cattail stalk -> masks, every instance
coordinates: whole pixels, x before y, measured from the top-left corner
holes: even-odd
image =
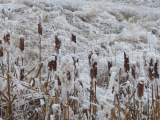
[[[39,61],[41,65],[41,48],[42,50],[41,45],[41,41],[42,31],[42,27],[41,23],[42,21],[40,17],[39,18],[38,28],[39,40]],[[41,72],[40,70],[39,77],[41,83]]]
[[[153,84],[152,87],[152,117],[154,120],[154,95]]]
[[[130,98],[129,100],[130,96],[130,90],[128,85],[127,89],[128,99],[128,105],[130,102]],[[130,120],[130,108],[127,114],[127,118]]]
[[[117,93],[116,96],[118,103],[118,118],[121,119],[120,112],[120,106],[119,95]]]
[[[24,68],[21,68],[20,71],[20,80],[23,81],[24,77]]]
[[[13,120],[12,108],[11,97],[11,84],[9,74],[10,70],[9,72],[10,65],[9,60],[9,48],[7,51],[7,61],[8,67],[7,74],[7,78],[8,92],[8,108],[9,120]],[[4,42],[8,45],[10,45],[10,34],[8,31],[5,36],[4,34],[3,40],[4,38]]]
[[[154,94],[156,94],[156,119],[158,119],[159,114],[158,110],[159,112],[159,105],[158,96],[159,98],[158,92],[159,94],[158,89],[158,84],[156,90],[158,91]]]
[[[150,97],[149,96],[149,91],[148,94],[148,100],[147,113],[147,120],[151,119],[150,118],[150,106],[149,101]],[[149,88],[149,81],[148,83],[148,90]]]
[[[0,47],[0,57],[2,60],[1,68],[2,72],[3,77],[4,76],[4,72],[3,63],[3,49],[2,45]],[[2,41],[0,39],[0,44],[3,44],[2,43]]]

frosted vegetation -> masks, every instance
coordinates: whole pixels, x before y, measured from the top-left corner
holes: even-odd
[[[74,0],[1,0],[0,3],[0,77],[0,119],[9,120],[150,120],[158,120],[160,117],[160,90],[159,86],[160,62],[160,8],[160,4],[159,0],[140,0],[135,2],[134,0],[111,0],[107,1],[103,0],[92,1]]]

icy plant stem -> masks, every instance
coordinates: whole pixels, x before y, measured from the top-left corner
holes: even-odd
[[[37,72],[36,76],[37,78],[40,73],[43,66],[43,64],[42,62],[39,66],[38,72]]]
[[[134,115],[133,113],[134,117],[135,119],[136,117],[136,107],[135,100],[136,102],[135,97],[135,93],[134,95],[134,99],[133,97],[134,101]],[[133,86],[134,89],[135,87],[135,83],[133,83],[134,88]]]
[[[130,92],[129,94],[130,89],[129,91],[129,86],[127,87],[128,93],[128,104],[130,104],[130,98],[129,100],[130,96]],[[128,115],[128,119],[130,120],[130,109],[129,107]]]
[[[152,117],[154,120],[154,98],[153,97],[154,93],[153,88],[153,84],[152,86]]]
[[[159,117],[158,112],[159,105],[158,102],[158,84],[157,86],[157,90],[156,94],[157,92],[156,97],[156,119],[158,119],[158,115]]]
[[[46,109],[45,120],[48,120],[49,111],[51,99],[50,101],[50,94],[48,97],[48,100],[46,104]]]
[[[41,36],[39,34],[39,62],[41,65]],[[40,84],[41,82],[41,72],[40,70],[39,76]]]
[[[120,108],[119,95],[117,93],[116,95],[118,103],[118,116],[119,114],[118,118],[121,120],[120,113]]]
[[[138,115],[137,113],[138,119],[139,120],[140,120],[140,116],[139,112],[141,112],[139,110],[140,104],[138,100],[138,106],[137,111]]]
[[[2,61],[1,70],[2,70],[2,74],[4,77],[4,72],[3,63],[3,59]]]
[[[95,83],[95,101],[94,101],[96,104],[96,80]],[[94,113],[96,119],[96,106],[94,106]]]
[[[69,113],[69,105],[67,106],[68,110],[67,108],[68,112],[68,120],[70,120]]]
[[[147,112],[148,110],[147,115],[147,120],[149,120],[150,113],[150,109],[149,100],[149,90],[148,93],[148,108]],[[149,89],[149,82],[148,84],[148,91]]]
[[[22,59],[22,67],[23,65],[23,57]]]
[[[12,106],[11,99],[11,91],[10,90],[11,86],[9,85],[11,85],[10,81],[9,72],[9,51],[7,51],[7,57],[8,69],[7,73],[8,71],[7,76],[8,92],[8,108],[9,120],[13,120],[12,112],[12,108],[11,104]]]
[[[140,114],[140,119],[142,119],[142,109],[143,105],[142,100],[140,103],[141,107]]]
[[[19,60],[19,56],[16,61],[16,66],[18,66]],[[14,72],[14,78],[16,76],[17,79],[16,69]]]

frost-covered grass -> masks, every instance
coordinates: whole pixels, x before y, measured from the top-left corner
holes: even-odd
[[[132,1],[128,2],[123,0],[119,1],[110,0],[110,2],[103,0],[99,1],[75,0],[77,1],[69,0],[0,0],[0,39],[2,42],[0,45],[0,84],[0,112],[0,119],[20,119],[57,120],[75,120],[79,119],[88,120],[110,120],[115,119],[119,120],[134,119],[154,119],[158,120],[160,116],[159,85],[159,79],[160,67],[159,60],[160,50],[159,46],[160,34],[160,10],[157,6],[159,5],[158,1],[152,2],[148,0],[147,5],[143,5],[146,1],[140,1],[136,2]]]

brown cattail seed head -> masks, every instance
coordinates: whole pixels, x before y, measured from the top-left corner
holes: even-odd
[[[92,73],[93,71],[93,77],[96,78],[97,76],[97,62],[94,62],[93,66],[92,64],[93,69]]]
[[[72,34],[72,40],[75,44],[76,42],[76,36]]]
[[[149,77],[151,81],[154,80],[154,71],[153,73],[154,69],[152,68],[153,66],[153,59],[151,58],[149,65],[148,73],[149,71]]]
[[[144,83],[143,82],[139,82],[138,85],[138,87],[137,94],[140,99],[143,95],[144,93]]]
[[[3,57],[3,49],[4,48],[0,47],[0,57]]]
[[[112,62],[108,61],[108,71],[110,71],[110,69],[112,66]]]
[[[40,22],[38,25],[38,31],[39,35],[42,35],[42,27]]]
[[[10,44],[10,33],[8,32],[6,32],[3,38],[5,43],[8,44]]]
[[[87,109],[83,109],[83,115],[86,115],[87,119],[88,117],[88,113]]]
[[[109,77],[111,75],[110,72],[110,70],[112,66],[112,62],[108,61],[108,71]]]
[[[76,63],[78,63],[78,59],[77,59],[73,57],[72,58],[74,62],[73,65],[74,65],[75,71],[74,70],[75,77],[78,77],[78,70],[76,68]]]
[[[21,68],[20,71],[20,80],[22,81],[24,78],[24,68]]]
[[[24,49],[24,38],[22,37],[20,37],[20,49],[22,53]]]
[[[3,48],[4,47],[0,46],[0,57],[4,56],[3,55]],[[2,44],[2,41],[0,39],[0,44]]]
[[[69,80],[71,80],[71,75],[69,71],[67,71],[67,80],[71,81]]]
[[[93,80],[93,69],[91,69],[90,72],[90,76]]]
[[[129,65],[129,56],[128,58],[125,52],[124,53],[124,66],[125,72],[128,72],[130,68]]]
[[[127,94],[131,94],[130,87],[131,86],[127,86],[126,90]]]
[[[55,46],[57,53],[58,51],[59,50],[61,45],[61,41],[59,40],[57,36],[55,36],[55,45],[57,46]]]
[[[135,65],[132,66],[132,72],[131,70],[132,74],[132,76],[135,80],[136,76],[135,69]]]
[[[54,70],[52,71],[56,71],[57,67],[57,57],[55,56],[51,56],[55,58],[53,60],[52,57],[50,61],[49,59],[48,66],[48,70],[50,71]]]
[[[89,65],[91,65],[91,57],[93,54],[91,51],[90,54],[88,56]]]
[[[157,60],[154,66],[154,74],[155,72],[154,76],[155,78],[159,78],[158,67],[158,60]]]

